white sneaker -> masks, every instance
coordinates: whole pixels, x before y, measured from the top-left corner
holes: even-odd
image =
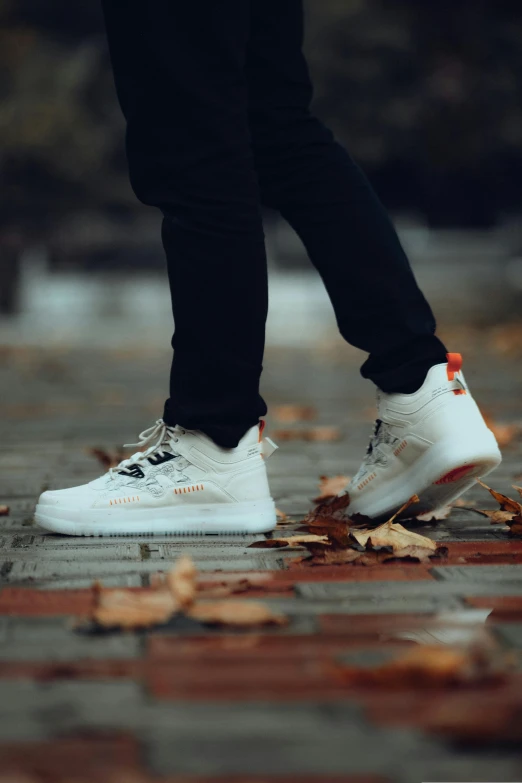
[[[388,518],[416,493],[421,501],[408,509],[404,516],[411,517],[437,509],[453,501],[473,485],[476,478],[487,474],[500,464],[501,457],[495,437],[487,427],[478,408],[469,391],[461,371],[462,359],[460,354],[448,354],[448,363],[432,366],[422,387],[414,394],[386,394],[379,391],[377,397],[378,417],[368,450],[360,470],[347,487],[351,499],[347,514],[361,513],[376,519]]]
[[[169,427],[160,418],[154,426],[143,432],[137,445],[146,448],[112,468],[103,476],[88,484],[68,489],[44,492],[40,497],[35,516],[37,524],[53,532],[84,536],[164,534],[247,534],[268,532],[276,526],[275,504],[270,495],[264,459],[277,447],[269,439],[261,440],[262,424],[251,427],[235,449],[221,448],[202,432],[186,430],[179,426]]]

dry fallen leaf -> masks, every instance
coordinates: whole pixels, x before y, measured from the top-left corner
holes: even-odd
[[[494,490],[477,478],[477,482],[486,489],[499,504],[502,511],[507,513],[502,516],[503,523],[509,526],[511,535],[522,536],[522,505],[513,499]],[[515,488],[520,492],[519,488]]]
[[[104,627],[143,628],[167,622],[173,614],[187,607],[193,602],[196,590],[196,580],[197,572],[191,559],[184,555],[166,576],[165,583],[143,591],[134,591],[123,589],[105,589],[99,585],[95,586],[95,606],[91,618]]]
[[[197,575],[197,571],[193,561],[189,556],[183,555],[177,562],[175,566],[166,576],[166,584],[179,608],[184,609],[192,604],[195,599],[197,588],[196,583]]]
[[[513,517],[513,513],[511,512],[500,510],[494,510],[482,509],[477,511],[482,515],[487,516],[490,520],[492,524],[508,524],[512,521]]]
[[[356,667],[339,667],[338,672],[340,679],[346,684],[378,686],[380,688],[396,689],[412,687],[432,687],[437,688],[462,684],[491,681],[499,681],[505,678],[505,672],[499,668],[497,663],[487,651],[453,648],[443,645],[420,645],[411,648],[399,657],[376,668]]]
[[[263,549],[267,549],[271,548],[278,549],[287,547],[288,545],[287,541],[282,539],[277,539],[269,538],[262,540],[256,541],[249,545],[248,548]]]
[[[282,423],[292,423],[300,421],[310,421],[315,419],[317,415],[316,409],[312,406],[306,405],[301,405],[286,404],[276,406],[271,409],[271,412],[275,420]]]
[[[411,556],[419,556],[423,558],[434,552],[437,548],[436,542],[424,536],[406,529],[400,524],[389,521],[373,530],[356,530],[352,531],[352,535],[361,546],[366,546],[370,540],[372,547],[390,547],[395,557],[400,552],[406,549],[417,550],[420,555],[408,555]]]
[[[9,515],[10,510],[9,506],[5,505],[0,505],[0,516],[5,516]]]
[[[338,475],[333,477],[321,476],[319,486],[319,495],[314,500],[315,504],[325,500],[340,495],[346,488],[349,483],[350,479],[348,476]]]
[[[178,606],[173,595],[166,587],[154,589],[150,589],[145,592],[136,592],[125,589],[105,589],[97,586],[95,594],[96,605],[92,613],[92,619],[100,625],[106,627],[120,627],[126,629],[132,629],[143,628],[167,622],[177,610]]]
[[[256,602],[236,600],[211,602],[198,602],[197,597],[197,571],[190,557],[184,556],[176,563],[174,568],[163,578],[155,574],[153,587],[139,591],[128,589],[105,589],[98,585],[93,585],[95,605],[90,618],[103,627],[118,627],[130,630],[149,627],[167,622],[174,614],[182,612],[187,616],[204,622],[243,627],[271,624],[284,625],[287,621],[284,616],[273,613],[268,607]],[[254,581],[243,579],[230,584],[220,584],[210,588],[225,595],[260,588]],[[202,587],[202,593],[208,592],[209,588]],[[264,574],[258,578],[262,581],[267,578]],[[281,589],[273,585],[273,591]]]
[[[187,616],[205,623],[244,627],[271,625],[284,625],[289,621],[283,616],[272,612],[268,607],[261,603],[253,601],[236,599],[210,602],[201,602],[194,605],[187,611]]]
[[[258,541],[251,544],[248,548],[278,548],[287,547],[294,548],[309,543],[317,543],[329,545],[329,540],[327,535],[307,534],[309,535],[298,535],[280,538],[278,539],[267,539],[264,541]]]
[[[315,441],[332,441],[339,440],[341,436],[340,430],[336,427],[330,426],[322,426],[303,429],[281,429],[275,430],[273,434],[275,440],[284,441],[294,440]]]

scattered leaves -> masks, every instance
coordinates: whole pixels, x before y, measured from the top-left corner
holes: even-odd
[[[187,612],[188,616],[205,623],[242,627],[273,625],[281,626],[287,624],[287,619],[282,615],[274,613],[265,605],[255,601],[236,599],[231,600],[200,602],[191,607]]]
[[[10,507],[6,505],[0,505],[0,516],[5,516],[9,515],[10,509]]]
[[[315,419],[317,415],[317,410],[312,406],[306,405],[285,404],[279,405],[271,409],[271,412],[275,420],[281,423],[292,423],[300,421],[310,421]]]
[[[397,658],[376,668],[356,667],[343,667],[338,669],[338,675],[345,684],[376,686],[380,688],[395,689],[410,687],[436,688],[482,682],[500,681],[505,678],[505,672],[492,657],[490,653],[481,649],[469,649],[453,648],[443,645],[420,645],[411,648]]]
[[[315,541],[301,541],[311,554],[310,558],[290,564],[290,567],[305,566],[354,564],[368,566],[387,562],[397,558],[428,562],[430,558],[444,556],[447,551],[430,539],[408,530],[393,520],[413,503],[418,502],[417,496],[413,496],[389,521],[372,529],[368,528],[369,519],[361,517],[357,520],[337,516],[349,503],[346,495],[325,501],[308,515],[301,530],[315,534]],[[344,507],[339,505],[344,499]]]
[[[340,475],[331,477],[323,476],[320,477],[319,490],[319,495],[314,500],[315,503],[338,496],[345,490],[350,480],[349,476]]]
[[[336,427],[330,426],[321,426],[302,429],[278,429],[274,431],[274,439],[281,441],[299,440],[310,441],[335,441],[341,438],[340,430]]]

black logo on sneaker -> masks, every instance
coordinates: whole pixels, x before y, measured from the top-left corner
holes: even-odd
[[[165,453],[159,454],[155,457],[148,457],[148,461],[151,465],[156,466],[169,461],[176,458],[176,455],[167,452],[163,452]]]
[[[136,464],[129,466],[129,471],[118,471],[119,475],[130,476],[137,478],[144,478],[144,473],[140,466]]]

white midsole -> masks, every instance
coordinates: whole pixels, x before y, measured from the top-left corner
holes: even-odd
[[[216,533],[261,533],[271,531],[276,525],[275,505],[272,498],[246,502],[183,506],[168,506],[144,509],[73,509],[51,504],[37,504],[35,518],[36,523],[47,530],[70,535],[114,535]]]
[[[362,494],[354,493],[351,499],[348,514],[360,513],[375,518],[396,510],[415,494],[421,496],[424,491],[430,488],[430,506],[435,508],[456,498],[473,484],[476,476],[485,476],[501,463],[501,456],[494,435],[487,429],[480,437],[480,442],[474,444],[455,437],[447,438],[433,445],[407,469],[391,479],[379,478],[377,487],[370,486]],[[438,487],[434,484],[445,475],[456,469],[469,465],[477,465],[477,470],[453,484],[443,484]]]

